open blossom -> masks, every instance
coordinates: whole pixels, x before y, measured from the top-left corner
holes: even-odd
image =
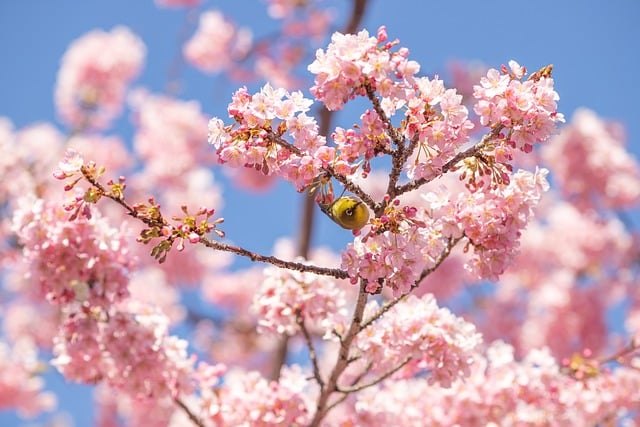
[[[561,133],[552,139],[552,143],[543,146],[542,158],[553,171],[553,177],[565,197],[581,209],[605,207],[615,209],[630,207],[640,202],[640,166],[637,160],[630,156],[624,145],[624,133],[620,126],[613,123],[609,123],[597,117],[595,113],[586,109],[579,109],[574,114],[569,125],[564,127]]]
[[[509,61],[510,72],[505,71],[501,74],[497,69],[490,69],[485,77],[481,79],[480,85],[474,85],[474,96],[477,100],[473,110],[480,116],[481,125],[494,128],[500,125],[508,132],[509,142],[516,148],[527,152],[531,151],[533,144],[546,141],[554,132],[558,122],[565,122],[562,114],[557,112],[557,106],[556,101],[560,98],[554,89],[554,80],[549,77],[544,77],[522,81],[524,70],[516,61]]]
[[[592,211],[582,211],[566,201],[555,200],[552,204],[546,204],[536,211],[536,220],[530,222],[520,238],[519,253],[513,264],[501,277],[489,309],[478,316],[476,323],[487,339],[507,338],[519,354],[544,345],[557,357],[565,357],[586,347],[598,354],[608,352],[607,346],[611,344],[607,332],[609,321],[607,317],[608,306],[620,298],[628,298],[635,293],[635,285],[625,292],[626,284],[635,282],[628,266],[634,264],[637,251],[631,231],[617,217],[601,218]],[[575,286],[576,282],[582,282],[584,286]]]
[[[304,322],[307,328],[327,333],[338,324],[344,323],[347,315],[345,293],[337,285],[335,279],[308,273],[302,273],[294,271],[286,271],[272,267],[265,269],[263,282],[255,296],[252,306],[258,317],[258,327],[260,331],[268,331],[280,334],[292,335],[299,331],[300,327],[297,322],[298,317]]]
[[[192,392],[191,376],[194,360],[186,354],[187,342],[168,334],[169,319],[160,311],[133,301],[120,305],[121,310],[112,309],[108,312],[69,309],[67,317],[54,341],[54,351],[55,358],[52,362],[65,377],[77,381],[88,383],[106,381],[108,385],[134,397],[140,398],[158,399]]]
[[[211,73],[225,70],[233,64],[234,60],[241,59],[251,48],[252,38],[250,30],[237,27],[226,19],[220,12],[210,10],[201,14],[197,31],[184,45],[183,52],[186,60],[196,68]]]
[[[64,55],[58,77],[55,92],[56,108],[63,121],[74,129],[105,129],[121,111],[127,86],[140,72],[145,56],[145,47],[142,41],[128,29],[124,27],[116,27],[110,32],[95,30],[88,33],[75,41]]]
[[[496,280],[512,262],[517,252],[521,232],[526,226],[533,213],[533,209],[538,203],[543,192],[548,190],[549,185],[545,177],[549,171],[542,169],[533,173],[522,170],[518,171],[512,178],[509,184],[503,188],[489,189],[468,194],[461,194],[456,206],[456,219],[474,248],[474,258],[467,264],[467,268],[479,278]]]
[[[34,343],[26,337],[10,344],[0,340],[0,410],[17,410],[20,415],[31,418],[41,412],[53,409],[56,403],[55,395],[43,391],[44,383],[43,379],[36,375],[44,370],[37,358],[37,349]]]
[[[81,301],[93,306],[108,306],[125,298],[128,294],[127,286],[130,272],[134,264],[134,259],[129,254],[124,231],[109,226],[105,218],[94,216],[90,219],[82,218],[75,221],[68,221],[66,212],[61,208],[39,199],[28,197],[23,200],[19,209],[14,212],[13,227],[23,247],[24,260],[30,267],[29,278],[47,300],[56,304],[67,304],[74,301]]]

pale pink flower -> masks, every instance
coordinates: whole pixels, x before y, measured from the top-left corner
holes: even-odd
[[[455,382],[448,388],[428,383],[426,378],[420,377],[403,380],[387,381],[358,393],[353,402],[332,420],[334,425],[356,425],[366,427],[385,425],[421,426],[426,425],[454,425],[464,427],[472,427],[481,425],[502,426],[523,426],[588,425],[619,421],[623,421],[628,413],[636,408],[640,376],[636,370],[623,368],[610,372],[604,371],[590,379],[578,380],[566,374],[545,349],[531,351],[521,360],[516,360],[511,346],[498,342],[492,344],[484,355],[478,354],[469,377]]]
[[[52,410],[56,404],[56,398],[52,393],[43,391],[44,381],[38,375],[43,369],[42,362],[37,360],[37,348],[31,340],[24,338],[10,344],[0,340],[0,410],[16,410],[22,417],[33,417],[44,411]]]
[[[483,341],[473,325],[454,315],[446,308],[439,308],[432,295],[428,294],[420,298],[410,296],[400,304],[395,306],[356,337],[355,343],[356,353],[368,367],[368,375],[379,376],[398,366],[410,356],[411,360],[395,375],[402,377],[410,377],[420,372],[426,372],[430,383],[437,383],[444,387],[448,387],[458,379],[469,375],[469,368],[473,361],[474,349]],[[380,308],[377,304],[373,303],[367,307],[369,317]]]
[[[45,301],[37,301],[34,297],[35,292],[32,291],[30,296],[28,289],[16,289],[17,292],[21,292],[26,298],[16,298],[9,303],[4,301],[2,312],[2,324],[4,337],[11,342],[17,342],[26,337],[41,349],[50,349],[53,337],[56,335],[59,322],[60,314],[58,308]]]
[[[593,207],[597,209],[601,207],[616,209],[626,208],[637,204],[640,199],[640,166],[637,160],[632,157],[625,148],[625,136],[621,126],[601,119],[592,110],[580,109],[575,112],[569,125],[565,126],[559,135],[543,148],[542,157],[552,170],[553,176],[564,196],[581,209],[587,210]]]
[[[61,118],[67,125],[76,130],[96,129],[100,130],[108,128],[113,120],[122,110],[126,89],[130,82],[140,73],[145,57],[145,47],[142,41],[128,29],[124,27],[116,27],[110,32],[95,30],[90,32],[73,42],[63,57],[58,76],[55,92],[56,107]]]
[[[492,128],[502,126],[507,137],[507,141],[515,148],[526,152],[530,152],[535,143],[546,141],[555,131],[557,123],[565,121],[563,115],[557,111],[558,94],[555,92],[553,79],[549,77],[522,81],[524,69],[513,60],[509,64],[513,74],[508,74],[505,67],[502,75],[497,69],[490,69],[486,76],[482,78],[479,85],[474,86],[474,96],[477,100],[473,110],[480,116],[481,125]]]
[[[134,112],[134,121],[136,125],[136,131],[133,144],[135,150],[145,163],[145,170],[151,180],[156,182],[163,179],[171,179],[186,173],[198,165],[215,162],[215,158],[203,143],[206,139],[206,131],[208,118],[202,113],[199,103],[195,101],[182,101],[167,97],[148,93],[141,90],[133,93],[130,99],[131,108]]]
[[[512,178],[509,184],[503,188],[489,189],[485,187],[483,191],[478,191],[468,194],[460,194],[457,204],[456,219],[474,248],[474,257],[468,262],[467,267],[473,274],[482,279],[496,280],[512,262],[518,250],[520,233],[526,226],[533,214],[533,210],[540,200],[542,193],[548,190],[549,185],[545,177],[549,171],[542,169],[533,173],[522,170],[518,171]]]
[[[91,313],[84,310],[68,312],[67,318],[54,341],[54,353],[56,357],[52,362],[65,377],[78,381],[90,383],[105,381],[111,387],[118,389],[135,398],[156,400],[191,392],[194,388],[191,381],[194,359],[187,354],[185,341],[168,334],[169,319],[160,311],[149,306],[132,301],[128,301],[119,305],[119,309],[114,309],[101,313]]]
[[[59,183],[51,179],[51,175],[63,153],[64,136],[52,125],[48,123],[37,123],[15,131],[10,121],[0,118],[0,175],[7,178],[0,181],[0,201],[16,208],[16,203],[21,196],[28,194],[35,194],[41,197],[48,197],[54,194],[59,194]]]
[[[220,119],[214,118],[209,123],[209,141],[216,146],[218,157],[221,163],[226,163],[233,167],[252,167],[268,176],[279,175],[292,182],[301,190],[310,184],[320,172],[321,162],[309,154],[326,144],[325,138],[319,135],[316,121],[305,114],[309,109],[312,102],[304,98],[301,92],[297,91],[289,93],[283,89],[275,89],[267,83],[258,93],[252,95],[247,92],[246,88],[242,88],[235,93],[228,107],[229,115],[235,119],[236,125],[225,127]],[[286,144],[294,145],[295,149],[289,149]]]
[[[112,228],[105,219],[95,214],[91,219],[80,218],[75,221],[68,221],[66,212],[61,208],[39,199],[25,198],[21,207],[14,212],[13,228],[23,247],[24,262],[30,267],[29,278],[47,300],[55,304],[65,305],[75,301],[85,302],[91,306],[106,307],[128,296],[127,285],[135,260],[129,253],[126,238],[126,230]]]
[[[237,27],[225,18],[221,12],[210,10],[201,14],[198,27],[194,35],[184,44],[183,51],[186,60],[195,67],[203,71],[211,73],[222,71],[228,68],[237,60],[245,56],[251,47],[251,34],[250,30]]]
[[[100,165],[104,167],[113,174],[119,171],[129,168],[134,164],[133,158],[124,142],[118,136],[104,136],[96,134],[78,134],[70,138],[67,145],[68,149],[72,149],[80,153],[82,158],[90,159],[94,159],[100,162]],[[76,161],[82,161],[82,159],[76,159]]]
[[[280,381],[269,381],[256,372],[232,372],[225,377],[225,384],[217,393],[218,401],[212,401],[208,408],[204,408],[208,417],[219,425],[260,427],[305,425],[310,421],[309,414],[303,393],[303,389],[307,381],[304,373],[299,369],[284,367]]]
[[[254,297],[252,309],[256,314],[258,319],[258,330],[264,332],[292,335],[300,330],[298,318],[311,330],[327,334],[337,325],[346,322],[347,311],[345,294],[337,285],[335,279],[308,273],[301,273],[294,271],[288,271],[272,267],[264,269],[264,277],[260,286]]]

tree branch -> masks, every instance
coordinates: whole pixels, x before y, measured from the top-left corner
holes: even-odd
[[[340,387],[337,391],[347,394],[350,393],[357,392],[366,388],[371,387],[383,381],[388,378],[392,375],[397,372],[408,363],[412,360],[412,356],[408,356],[405,360],[395,367],[386,372],[379,377],[367,383],[350,387]]]
[[[196,426],[201,427],[205,427],[205,425],[186,405],[180,398],[176,397],[175,399],[174,397],[174,402],[185,412],[188,417]]]

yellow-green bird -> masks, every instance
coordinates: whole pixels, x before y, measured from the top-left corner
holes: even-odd
[[[353,230],[357,230],[366,225],[369,219],[369,211],[366,205],[358,198],[350,196],[341,196],[329,205],[320,205],[323,212],[329,216],[332,220],[345,229]]]

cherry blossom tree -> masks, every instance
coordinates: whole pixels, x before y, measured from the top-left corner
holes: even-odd
[[[68,381],[94,385],[97,426],[189,426],[574,425],[635,425],[640,417],[639,364],[640,296],[637,287],[639,241],[621,212],[640,203],[640,166],[625,148],[624,129],[583,108],[566,120],[558,106],[552,64],[520,64],[514,60],[484,68],[456,65],[450,82],[422,72],[420,61],[388,28],[361,29],[367,0],[355,0],[342,29],[322,2],[275,0],[267,1],[268,13],[282,25],[265,40],[228,19],[222,10],[199,10],[197,1],[156,0],[157,7],[199,11],[196,31],[185,40],[164,94],[133,86],[148,53],[144,41],[125,26],[89,32],[72,42],[61,60],[54,97],[62,131],[50,123],[15,129],[7,117],[0,121],[2,232],[3,333],[0,342],[0,407],[27,417],[55,408],[55,398],[40,377],[45,369],[55,369]],[[226,233],[221,207],[226,190],[213,177],[219,170],[241,187],[270,192],[275,182],[283,182],[304,201],[300,235],[273,243],[273,253],[260,253]],[[178,99],[181,68],[225,75],[236,86],[229,90],[225,117],[211,117],[197,102]],[[338,252],[311,245],[315,215],[324,213],[350,233],[350,242]],[[130,109],[135,132],[130,141],[108,133],[124,109]],[[347,128],[332,124],[337,111],[354,108],[360,119]],[[206,310],[196,310],[180,298],[195,291]],[[608,317],[623,318],[624,326],[611,328]],[[246,267],[232,267],[233,259],[247,259]],[[262,82],[255,91],[245,85]]]

